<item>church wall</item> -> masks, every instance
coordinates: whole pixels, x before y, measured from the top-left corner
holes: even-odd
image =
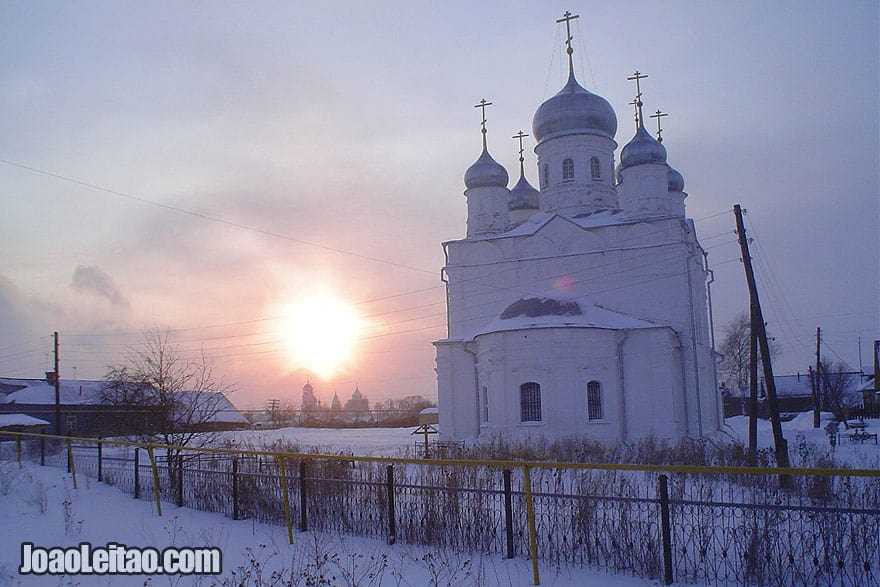
[[[615,441],[620,435],[619,404],[620,391],[618,386],[616,352],[616,332],[610,330],[573,328],[548,328],[493,333],[477,337],[481,385],[487,385],[489,401],[489,422],[480,427],[482,437],[500,433],[522,440],[538,436],[557,438],[569,436],[583,436],[602,441]],[[521,422],[520,386],[528,381],[541,385],[541,404],[542,418],[540,422]],[[589,421],[587,406],[587,384],[597,380],[601,386],[604,417],[599,421]]]
[[[702,252],[695,238],[692,221],[670,218],[583,228],[557,216],[531,236],[465,240],[448,243],[448,265],[450,337],[468,339],[488,325],[513,301],[525,295],[541,295],[562,289],[576,296],[586,296],[593,302],[608,309],[670,327],[676,334],[674,343],[666,341],[659,348],[673,349],[682,344],[682,350],[669,350],[645,367],[634,359],[626,358],[624,374],[632,401],[627,401],[626,430],[629,439],[641,435],[646,421],[656,422],[648,432],[661,437],[704,436],[716,433],[722,424],[709,339],[706,291]],[[481,369],[479,389],[486,386],[490,395],[491,421],[481,426],[477,381],[462,374],[473,365],[470,355],[458,360],[456,371],[445,376],[440,373],[440,405],[446,409],[444,386],[454,377],[467,392],[456,389],[455,424],[462,437],[504,431],[515,436],[556,435],[564,430],[606,440],[620,439],[624,431],[619,417],[613,421],[585,424],[575,417],[587,408],[560,410],[557,426],[520,424],[518,401],[512,403],[504,394],[516,394],[529,368],[536,382],[567,397],[571,405],[584,402],[586,380],[572,353],[614,356],[616,347],[609,352],[606,339],[599,335],[594,341],[559,344],[548,338],[541,344],[554,355],[533,354],[532,347],[507,341],[505,347],[512,358],[494,358]],[[657,390],[661,380],[674,400],[659,402],[645,396],[647,390]],[[632,337],[625,345],[646,345],[644,352],[657,352],[641,335]],[[603,376],[603,391],[617,390],[617,378]],[[547,404],[547,417],[551,417],[556,404]],[[479,336],[482,358],[486,338]],[[503,418],[491,406],[503,406]],[[589,349],[591,345],[605,345],[604,350]],[[459,414],[468,423],[459,425]],[[655,410],[672,410],[661,415]]]
[[[477,394],[476,389],[476,372],[474,364],[474,355],[466,350],[466,343],[461,341],[439,341],[434,343],[437,350],[438,403],[442,408],[439,413],[439,430],[443,439],[463,439],[476,437],[479,431]]]
[[[668,329],[630,330],[622,346],[624,373],[624,383],[627,391],[626,400],[626,439],[633,440],[652,437],[666,439],[676,439],[686,435],[685,388],[680,367],[680,355],[675,334]]]
[[[617,195],[613,185],[614,171],[613,154],[616,144],[613,140],[595,135],[575,134],[552,139],[541,143],[535,149],[538,159],[541,211],[572,215],[596,210],[602,208],[617,208]],[[564,159],[572,159],[574,176],[571,180],[563,178],[563,163]],[[595,180],[592,175],[591,160],[594,156],[599,162],[600,177]]]
[[[691,256],[694,291],[702,287],[705,298],[705,275],[691,235],[683,234],[681,221],[671,220],[605,226],[584,230],[562,219],[554,220],[533,236],[496,239],[489,241],[458,241],[449,245],[450,261],[447,267],[450,289],[451,336],[460,337],[468,336],[484,327],[510,303],[521,296],[547,293],[562,283],[576,295],[587,295],[597,304],[629,315],[667,324],[690,337],[690,314],[687,302],[691,297],[684,274],[688,268],[687,259]],[[698,308],[699,315],[705,315],[705,310]]]

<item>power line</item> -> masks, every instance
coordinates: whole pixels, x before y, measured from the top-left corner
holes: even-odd
[[[255,233],[344,255],[418,272],[436,275],[436,271],[430,271],[412,266],[362,254],[347,250],[300,239],[275,232],[228,220],[207,214],[160,202],[69,177],[56,173],[0,158],[0,162],[23,169],[67,182],[135,201],[144,204],[159,207],[171,211]]]

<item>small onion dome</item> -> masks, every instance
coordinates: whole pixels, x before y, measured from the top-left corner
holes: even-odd
[[[680,172],[669,166],[667,177],[668,179],[668,191],[673,192],[684,192],[684,179]]]
[[[665,147],[655,139],[645,130],[644,126],[640,126],[632,140],[622,149],[620,157],[620,170],[639,165],[655,163],[665,164],[667,155]]]
[[[541,104],[533,119],[533,135],[538,142],[561,135],[576,133],[595,134],[613,139],[617,129],[617,117],[611,105],[602,97],[592,93],[579,85],[571,72],[568,81],[558,93]]]
[[[510,196],[508,210],[532,209],[537,210],[539,207],[539,191],[532,186],[524,176],[522,176],[510,192]]]
[[[468,168],[464,177],[465,184],[467,189],[490,187],[507,187],[509,177],[507,172],[504,167],[495,161],[484,147],[483,151],[477,161]]]

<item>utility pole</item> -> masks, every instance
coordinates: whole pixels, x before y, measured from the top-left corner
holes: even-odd
[[[61,421],[60,398],[60,388],[59,345],[59,335],[57,331],[53,333],[54,343],[54,379],[55,401],[55,431],[56,435],[61,435]]]
[[[821,371],[821,357],[820,353],[821,335],[821,328],[817,326],[816,335],[816,356],[815,377],[813,403],[813,424],[814,428],[820,428],[821,395],[821,379],[820,375]]]
[[[757,337],[767,389],[767,399],[774,440],[777,465],[781,468],[788,468],[790,464],[786,441],[783,436],[779,414],[778,401],[773,373],[765,324],[762,313],[748,245],[748,240],[743,222],[741,206],[737,203],[734,207],[737,229],[750,296],[750,305],[751,323],[753,330],[752,335]],[[787,480],[783,478],[779,480],[782,486],[787,485]]]

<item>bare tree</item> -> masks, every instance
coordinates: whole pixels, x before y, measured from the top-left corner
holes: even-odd
[[[848,408],[858,400],[853,396],[852,392],[855,376],[844,362],[833,362],[825,357],[820,364],[819,385],[821,405],[823,409],[830,411],[834,414],[837,420],[846,421],[848,414]]]
[[[750,341],[751,331],[750,316],[747,312],[741,312],[722,328],[723,337],[722,342],[718,350],[723,356],[719,366],[719,371],[728,388],[744,391],[749,388]],[[769,342],[771,359],[777,359],[781,354],[780,347],[772,338]]]
[[[129,348],[124,363],[108,367],[102,401],[111,405],[142,408],[149,418],[148,428],[139,432],[141,439],[175,447],[167,452],[169,475],[174,480],[173,466],[183,447],[208,445],[216,438],[216,432],[212,431],[212,426],[220,412],[230,406],[225,396],[233,391],[235,387],[215,378],[212,364],[201,352],[197,359],[186,359],[170,340],[170,332],[153,329],[145,332],[141,346]]]

